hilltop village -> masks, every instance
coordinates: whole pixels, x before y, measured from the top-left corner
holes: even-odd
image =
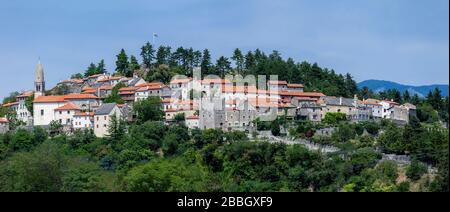
[[[64,132],[70,133],[80,129],[92,129],[97,137],[107,137],[111,120],[111,116],[131,122],[135,121],[136,114],[133,110],[134,103],[153,97],[159,97],[166,124],[172,124],[178,117],[183,116],[185,125],[191,129],[221,129],[225,131],[235,131],[256,132],[256,121],[263,115],[274,114],[293,120],[303,120],[319,123],[329,114],[345,114],[347,120],[353,122],[360,122],[374,120],[389,119],[399,124],[405,124],[409,122],[409,116],[416,113],[416,106],[409,103],[401,104],[390,100],[360,99],[355,95],[353,99],[333,96],[327,96],[319,92],[304,92],[304,84],[296,84],[285,81],[276,81],[268,80],[265,87],[250,85],[241,85],[235,81],[217,78],[196,80],[190,77],[175,77],[167,84],[160,82],[148,82],[136,75],[129,77],[116,76],[104,73],[90,76],[80,79],[71,79],[59,82],[56,87],[64,86],[68,92],[64,95],[47,95],[43,64],[38,63],[35,74],[34,90],[25,91],[16,97],[16,101],[1,106],[15,111],[17,119],[26,127],[40,126],[48,130],[51,125],[57,124],[61,125]],[[111,103],[105,103],[104,100],[113,94],[113,89],[119,84],[124,85],[119,88],[116,94],[121,98],[123,104]],[[9,130],[8,124],[9,120],[5,117],[0,117],[1,133]],[[27,101],[32,98],[32,112],[30,106],[27,107]]]

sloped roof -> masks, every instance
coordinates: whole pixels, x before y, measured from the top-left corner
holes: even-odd
[[[111,112],[116,106],[116,104],[114,103],[107,103],[102,105],[95,111],[94,115],[109,115]]]
[[[334,97],[326,96],[328,97],[323,97],[323,99],[324,103],[328,105],[343,106],[355,106],[352,104],[356,103],[354,101],[354,99],[338,97]]]
[[[19,104],[19,102],[10,102],[12,103],[7,103],[1,106],[5,107],[8,107]]]
[[[306,87],[302,84],[288,84],[288,87],[295,88],[299,88]]]
[[[91,94],[69,94],[64,96],[63,95],[64,99],[97,99],[97,97]]]
[[[65,102],[65,97],[63,96],[40,96],[36,98],[33,102],[34,103],[44,103],[61,102]]]
[[[56,110],[81,110],[81,108],[80,108],[76,105],[71,102],[68,102],[62,106],[55,109]]]

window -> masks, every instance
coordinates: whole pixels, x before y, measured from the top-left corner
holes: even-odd
[[[70,114],[70,111],[67,111],[67,114]]]
[[[105,123],[104,125],[105,129],[107,126]]]
[[[67,124],[71,122],[70,118],[69,120],[68,118],[66,124],[67,122]]]
[[[62,113],[62,111],[59,111],[60,116]]]
[[[99,128],[99,125],[97,123],[96,128]]]
[[[106,118],[108,117],[104,116],[104,120],[108,119]]]
[[[99,121],[99,117],[97,115],[96,119],[97,117],[97,121]],[[98,128],[98,127],[97,126],[97,128]]]
[[[40,112],[42,117],[44,114],[44,110],[40,110],[42,111]]]

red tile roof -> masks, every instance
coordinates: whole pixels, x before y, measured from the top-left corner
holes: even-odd
[[[112,90],[113,88],[113,87],[108,85],[104,85],[104,86],[99,87],[99,90]]]
[[[187,117],[186,119],[199,119],[199,116],[189,116],[191,117]]]
[[[162,86],[160,87],[166,86],[161,82],[150,82],[152,83],[141,84],[139,85],[135,85],[138,87],[143,87],[150,86],[148,87],[157,86]]]
[[[139,92],[140,91],[156,90],[159,90],[163,87],[159,86],[144,86],[146,87],[142,87],[136,90],[137,91]]]
[[[55,109],[56,110],[81,110],[81,108],[80,108],[76,105],[71,102],[67,102],[66,104],[62,106]]]
[[[135,87],[122,87],[124,88],[120,88],[119,91],[135,91],[139,88]]]
[[[306,87],[302,84],[288,84],[288,87],[297,88],[299,88]]]
[[[31,91],[26,91],[28,92],[24,92],[16,97],[16,98],[29,97],[33,95],[33,92]]]
[[[65,102],[65,100],[64,96],[40,96],[36,98],[33,102],[34,103],[44,103],[61,102]]]
[[[5,107],[8,107],[19,104],[19,102],[10,102],[12,103],[7,103],[1,106]]]
[[[187,78],[183,79],[176,79],[171,81],[170,84],[175,84],[182,83],[182,84],[191,82],[192,80],[192,78]]]
[[[106,77],[108,78],[103,78],[105,79],[98,80],[98,82],[104,82],[116,80],[119,80],[123,77]]]
[[[124,92],[120,92],[117,94],[122,95],[131,95],[135,93],[136,92],[123,91]]]
[[[64,96],[63,95],[64,99],[95,99],[99,98],[91,94],[69,94]]]

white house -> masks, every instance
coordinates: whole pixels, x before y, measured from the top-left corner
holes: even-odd
[[[383,106],[384,105],[380,104],[380,101],[375,99],[367,99],[362,102],[362,104],[367,106],[367,107],[371,108],[372,112],[372,118],[376,119],[380,119],[383,118]]]
[[[189,116],[188,118],[187,116],[185,122],[187,127],[190,129],[198,129],[199,127],[199,116]]]
[[[171,89],[169,88],[162,83],[160,82],[155,82],[157,83],[153,83],[145,84],[136,90],[135,95],[135,101],[143,100],[148,98],[154,96],[162,97],[164,92],[168,92],[166,91]]]
[[[192,78],[185,78],[183,79],[175,79],[170,82],[170,87],[172,91],[172,97],[175,98],[182,100],[186,100],[190,99],[189,96],[190,89],[191,91],[193,87],[193,82]]]
[[[399,104],[393,101],[383,100],[378,103],[382,105],[382,118],[389,119],[394,118],[392,117],[394,112],[393,110],[394,106],[399,106]]]
[[[16,99],[18,103],[17,108],[17,118],[23,122],[27,125],[31,125],[32,123],[32,116],[31,112],[27,109],[26,104],[26,100],[33,95],[33,92],[31,91],[21,93],[18,97],[17,95]]]
[[[79,107],[83,110],[90,110],[93,108],[97,107],[99,104],[99,98],[91,94],[70,94],[63,96],[64,99],[73,103]]]
[[[50,124],[53,120],[56,120],[55,115],[55,109],[59,108],[67,103],[63,96],[38,96],[33,102],[33,122],[34,126],[46,126]]]
[[[73,125],[73,116],[77,113],[81,111],[81,108],[71,102],[67,102],[67,103],[60,107],[54,109],[54,116],[55,120],[57,120],[63,125]]]
[[[76,129],[93,129],[94,123],[94,113],[92,112],[77,112],[79,113],[75,113],[73,117],[73,128]]]
[[[115,115],[117,119],[119,119],[123,116],[121,111],[117,105],[118,104],[111,103],[107,103],[109,104],[104,104],[102,105],[95,111],[94,116],[94,134],[98,137],[104,137],[108,135],[108,130],[110,125],[111,117],[111,116]]]

